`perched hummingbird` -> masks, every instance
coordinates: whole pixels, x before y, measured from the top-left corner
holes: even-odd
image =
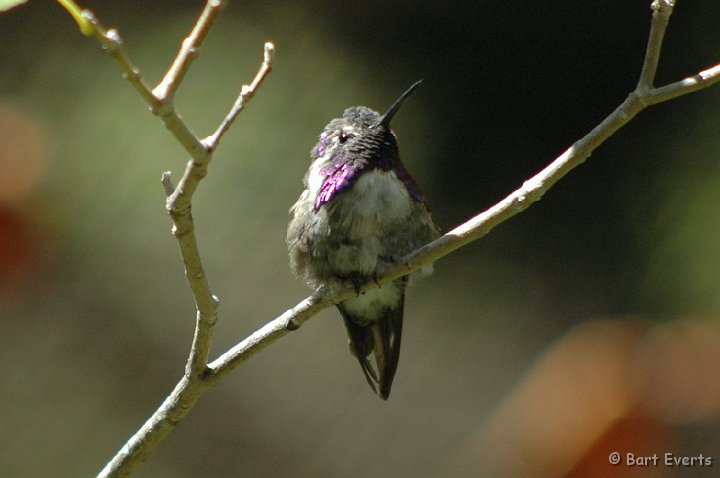
[[[313,288],[335,281],[349,281],[357,285],[381,275],[384,269],[414,250],[438,237],[438,230],[431,218],[422,193],[400,159],[397,139],[390,127],[390,122],[402,104],[420,84],[418,80],[382,115],[366,107],[359,106],[346,109],[342,117],[332,120],[320,134],[318,143],[311,151],[311,164],[303,180],[305,189],[290,210],[292,217],[288,227],[287,240],[291,270]],[[408,278],[404,277],[337,304],[348,333],[351,352],[357,357],[370,387],[383,399],[387,399],[398,364],[402,329],[404,296]],[[368,358],[373,354],[375,366]],[[429,266],[423,273],[433,272]]]

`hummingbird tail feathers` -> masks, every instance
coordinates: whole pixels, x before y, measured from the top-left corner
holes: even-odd
[[[368,383],[371,388],[381,399],[386,400],[389,396],[393,380],[398,366],[402,332],[404,300],[402,298],[396,307],[384,309],[380,317],[372,321],[361,321],[351,316],[342,303],[337,305],[343,318],[348,334],[351,352],[358,360]],[[368,359],[372,353],[374,360]]]

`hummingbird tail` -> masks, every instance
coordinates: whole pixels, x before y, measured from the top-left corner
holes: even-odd
[[[351,352],[358,360],[368,383],[372,390],[383,400],[387,400],[397,368],[399,360],[403,318],[404,293],[397,307],[385,309],[383,314],[375,320],[363,322],[352,317],[345,308],[342,303],[337,305],[343,318],[349,337]],[[371,352],[374,358],[375,368],[369,358]],[[405,277],[402,286],[404,291],[406,277]]]

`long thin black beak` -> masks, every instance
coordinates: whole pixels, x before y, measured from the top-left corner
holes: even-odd
[[[418,80],[405,91],[390,107],[380,118],[372,127],[373,128],[380,126],[389,127],[390,122],[394,116],[398,111],[405,100],[419,87],[423,80]]]

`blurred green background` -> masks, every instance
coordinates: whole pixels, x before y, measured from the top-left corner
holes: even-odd
[[[525,213],[498,227],[487,237],[436,263],[436,274],[409,291],[401,362],[391,398],[386,404],[372,396],[348,347],[338,312],[330,309],[240,367],[206,396],[135,476],[142,477],[298,476],[448,476],[442,471],[552,348],[581,324],[640,313],[646,330],[697,315],[715,331],[720,310],[720,154],[720,86],[646,110]],[[414,80],[425,81],[394,122],[404,161],[426,193],[437,224],[445,231],[503,198],[608,115],[634,87],[641,66],[650,19],[649,1],[601,2],[586,0],[545,2],[427,1],[251,1],[229,1],[177,96],[177,108],[198,135],[210,134],[229,108],[242,82],[249,82],[261,60],[264,41],[275,41],[277,53],[273,73],[224,139],[193,204],[199,243],[210,282],[222,302],[212,355],[219,354],[306,296],[309,290],[289,273],[284,241],[289,209],[299,194],[310,151],[325,124],[352,104],[383,110]],[[165,209],[160,172],[182,173],[187,156],[94,41],[81,36],[69,16],[54,2],[33,1],[0,15],[0,364],[0,475],[11,477],[92,477],[144,421],[181,377],[194,323],[194,307]],[[84,1],[106,25],[118,28],[135,63],[150,83],[159,81],[202,7],[203,1]],[[720,61],[720,18],[715,0],[680,1],[671,21],[656,83],[675,81]],[[720,393],[711,388],[707,412],[682,420],[641,412],[670,437],[653,451],[720,456]],[[708,371],[689,366],[698,381],[717,381],[717,361],[702,360]],[[709,469],[656,469],[671,476],[711,476]],[[482,462],[465,469],[469,476],[484,476]],[[622,468],[607,468],[605,476],[621,476]],[[514,442],[492,443],[512,453]],[[703,345],[715,359],[716,343]]]

